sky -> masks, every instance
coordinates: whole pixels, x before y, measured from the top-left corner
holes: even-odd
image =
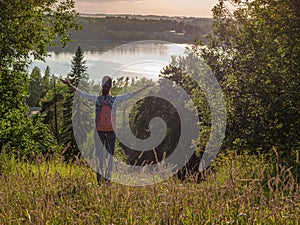
[[[75,4],[76,10],[80,13],[98,13],[103,14],[124,14],[147,15],[156,15],[179,16],[204,17],[212,17],[211,9],[219,0],[75,0]]]

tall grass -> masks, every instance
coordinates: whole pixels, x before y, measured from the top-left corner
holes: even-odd
[[[183,183],[174,178],[158,184],[142,187],[126,186],[114,183],[108,183],[97,186],[94,172],[83,163],[66,164],[58,160],[45,161],[38,158],[35,163],[21,163],[1,155],[0,184],[0,224],[299,224],[300,218],[300,190],[299,185],[288,168],[282,167],[279,163],[271,164],[262,156],[237,155],[230,153],[225,155],[220,155],[214,163],[215,171],[208,171],[209,175],[199,184],[189,181]]]

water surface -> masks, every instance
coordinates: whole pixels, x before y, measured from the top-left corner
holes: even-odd
[[[116,43],[104,42],[100,45],[89,45],[88,47],[82,48],[87,67],[88,67],[87,72],[91,80],[99,81],[104,75],[109,75],[113,77],[127,76],[132,77],[145,77],[156,80],[163,68],[171,62],[171,56],[176,55],[183,55],[187,45],[183,44],[176,44],[167,42],[155,41],[138,41],[140,42],[122,43]],[[69,51],[49,51],[50,56],[46,58],[46,62],[36,61],[30,67],[29,71],[31,71],[34,66],[38,66],[43,72],[48,64],[52,73],[64,77],[71,71],[71,60],[75,54],[76,48],[74,48],[74,52]]]

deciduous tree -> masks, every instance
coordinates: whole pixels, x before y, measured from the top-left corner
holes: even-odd
[[[300,59],[299,5],[297,1],[291,0],[272,1],[268,0],[233,0],[231,1],[221,1],[213,8],[214,22],[213,26],[214,32],[207,47],[195,48],[195,53],[203,56],[214,72],[216,76],[220,81],[227,99],[228,113],[227,147],[236,147],[240,149],[244,149],[268,151],[274,146],[280,149],[280,153],[288,158],[294,150],[299,149],[300,125],[300,97],[299,93],[300,77],[299,57]],[[234,10],[227,5],[234,5]]]
[[[0,146],[9,149],[16,149],[21,152],[25,149],[29,151],[36,150],[43,151],[47,148],[48,144],[43,143],[44,139],[36,135],[43,126],[38,125],[30,125],[34,122],[28,117],[27,113],[28,109],[25,103],[27,92],[28,79],[27,68],[32,58],[43,60],[47,55],[46,47],[49,45],[55,45],[59,41],[65,46],[70,39],[69,30],[79,28],[74,20],[77,14],[74,10],[74,0],[68,0],[63,1],[53,0],[43,0],[39,1],[31,0],[24,1],[18,0],[12,0],[10,1],[0,1],[1,14],[0,15],[0,94],[1,98],[0,103]]]

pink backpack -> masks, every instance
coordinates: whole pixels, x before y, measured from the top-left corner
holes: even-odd
[[[102,98],[101,101],[101,107],[100,111],[98,115],[97,122],[97,130],[100,131],[114,131],[115,119],[113,118],[112,111],[110,104],[112,100],[111,97],[109,100],[105,102]]]

